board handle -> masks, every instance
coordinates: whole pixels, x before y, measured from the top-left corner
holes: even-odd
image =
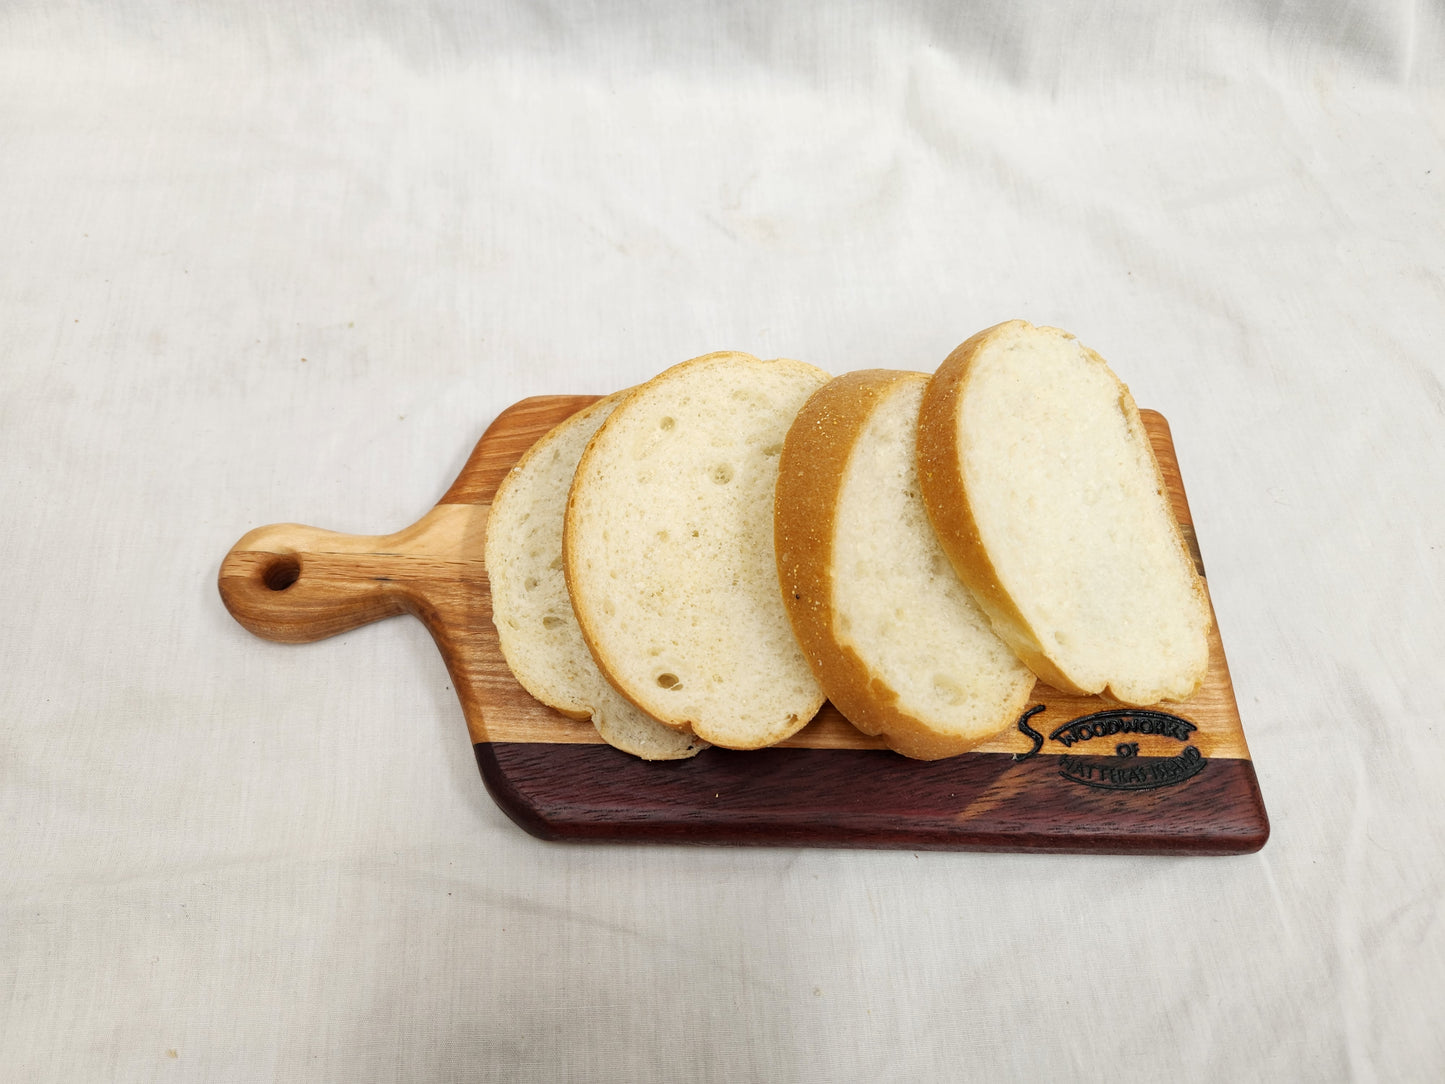
[[[292,643],[310,642],[342,633],[374,621],[404,613],[414,613],[434,631],[441,584],[454,585],[481,571],[486,507],[439,504],[417,523],[395,534],[371,536],[345,534],[298,524],[275,524],[254,529],[239,539],[222,561],[217,586],[226,608],[243,627],[264,639]]]

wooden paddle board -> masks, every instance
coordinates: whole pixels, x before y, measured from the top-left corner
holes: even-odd
[[[856,730],[828,703],[805,729],[775,748],[741,753],[711,747],[690,760],[644,763],[603,743],[589,722],[569,719],[537,702],[516,683],[500,653],[493,621],[482,546],[490,500],[503,476],[536,439],[596,396],[551,396],[526,399],[505,410],[484,433],[457,479],[433,509],[412,526],[390,535],[356,537],[289,523],[262,527],[243,536],[221,562],[220,595],[235,619],[258,636],[287,643],[315,641],[382,618],[410,612],[428,627],[453,678],[485,785],[498,804],[524,829],[545,839],[1137,854],[1231,854],[1257,851],[1268,838],[1268,820],[1245,739],[1216,622],[1206,683],[1189,701],[1133,710],[1102,697],[1072,697],[1039,683],[1019,724],[968,754],[933,762],[910,761]],[[1155,411],[1141,411],[1178,517],[1203,572],[1168,425]]]

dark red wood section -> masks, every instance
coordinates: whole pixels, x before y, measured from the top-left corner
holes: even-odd
[[[1149,790],[1104,789],[1078,781],[1088,768],[1073,760],[1074,777],[1064,774],[1069,757],[1042,755],[1016,762],[1009,754],[975,753],[933,762],[912,761],[887,751],[781,748],[736,753],[714,747],[687,761],[647,763],[602,745],[479,743],[474,748],[486,787],[500,806],[525,830],[544,839],[758,845],[1176,855],[1243,854],[1262,848],[1270,830],[1253,766],[1248,760],[1208,760],[1190,777]],[[1137,758],[1133,764],[1146,773],[1168,758]]]

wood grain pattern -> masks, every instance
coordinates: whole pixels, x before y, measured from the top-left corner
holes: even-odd
[[[1034,756],[1035,739],[1013,729],[971,753],[930,764],[902,758],[853,728],[828,703],[808,727],[774,749],[747,753],[708,750],[682,767],[637,761],[603,745],[589,722],[568,719],[533,700],[513,679],[498,649],[482,557],[486,517],[492,493],[518,457],[551,426],[598,398],[592,395],[527,398],[496,418],[441,501],[416,524],[387,536],[350,536],[290,523],[260,528],[242,537],[222,561],[218,584],[224,604],[242,625],[266,639],[300,643],[327,637],[385,617],[410,612],[428,627],[451,673],[488,790],[520,825],[546,838],[665,839],[705,842],[1171,853],[1239,853],[1261,847],[1269,833],[1217,628],[1212,634],[1210,672],[1202,689],[1185,704],[1159,706],[1196,727],[1187,742],[1202,758],[1196,775],[1150,789],[1108,790],[1084,777],[1095,771],[1123,778],[1100,754],[1133,743],[1132,770],[1147,778],[1177,773],[1183,743],[1167,734],[1132,733],[1088,738],[1069,747],[1047,735],[1063,723],[1120,706],[1102,697],[1072,697],[1038,684],[1029,704],[1044,707],[1031,723],[1045,741]],[[1167,423],[1153,411],[1142,412],[1177,515],[1192,543],[1191,519]]]
[[[575,840],[1114,854],[1239,854],[1259,850],[1269,835],[1254,771],[1247,760],[1215,760],[1185,785],[1143,792],[1121,792],[1078,786],[1059,774],[1058,758],[1036,757],[1019,763],[1009,755],[972,753],[939,761],[913,761],[886,750],[767,749],[750,752],[711,749],[691,760],[650,765],[605,746],[481,743],[474,750],[492,798],[529,832],[542,838]]]

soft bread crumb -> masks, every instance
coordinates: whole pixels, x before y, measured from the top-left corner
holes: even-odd
[[[673,726],[687,726],[706,741],[734,748],[756,748],[775,743],[804,726],[821,706],[822,694],[788,626],[781,602],[773,553],[772,507],[780,445],[800,405],[828,376],[812,366],[785,360],[764,362],[745,354],[721,352],[675,366],[637,390],[596,433],[580,463],[569,499],[564,543],[567,579],[584,636],[599,666],[621,693],[649,714]]]
[[[954,352],[934,376],[924,402],[919,443],[928,508],[949,555],[1002,636],[1047,681],[1069,691],[1092,694],[1108,689],[1124,703],[1139,705],[1186,698],[1197,689],[1208,667],[1209,605],[1164,490],[1163,481],[1131,395],[1102,359],[1065,332],[1014,321],[982,332]]]

